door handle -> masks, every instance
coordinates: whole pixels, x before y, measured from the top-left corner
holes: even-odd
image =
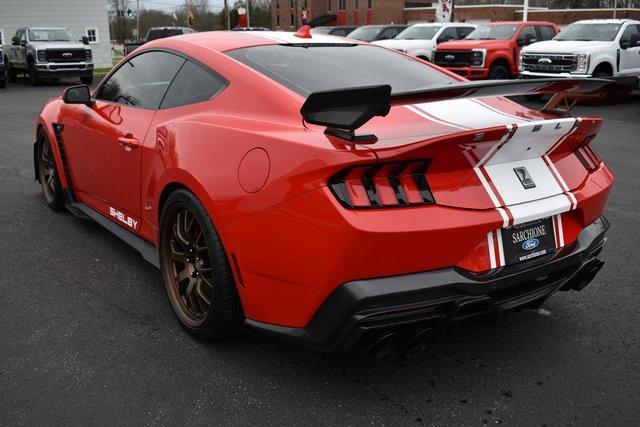
[[[119,142],[122,148],[123,148],[127,151],[138,148],[139,144],[139,140],[135,138],[130,134],[125,135],[127,136],[119,137],[118,140]]]

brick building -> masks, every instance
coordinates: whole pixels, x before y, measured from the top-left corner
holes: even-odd
[[[289,30],[299,28],[303,22],[303,11],[307,10],[307,22],[315,21],[320,25],[357,25],[376,24],[401,23],[405,22],[404,14],[405,0],[272,0],[272,28],[277,29]],[[431,5],[429,1],[424,5]]]
[[[272,0],[272,28],[289,31],[299,28],[303,23],[303,12],[306,11],[307,23],[311,22],[317,25],[355,25],[376,24],[430,22],[434,21],[436,0],[432,1],[378,0]],[[521,5],[484,4],[482,5],[460,5],[455,7],[455,20],[478,24],[497,21],[521,21],[523,13]],[[613,18],[613,9],[551,9],[530,7],[528,15],[528,20],[550,21],[563,26],[582,19]],[[640,9],[618,8],[617,13],[618,18],[640,19]]]

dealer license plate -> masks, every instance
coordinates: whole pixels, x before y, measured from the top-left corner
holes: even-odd
[[[555,250],[555,239],[552,218],[547,218],[516,225],[510,228],[501,230],[502,234],[503,248],[507,265],[518,263],[551,253]]]

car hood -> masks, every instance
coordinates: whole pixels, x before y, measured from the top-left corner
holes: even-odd
[[[534,43],[524,48],[522,52],[537,53],[577,53],[583,51],[591,51],[600,48],[609,48],[613,42],[591,41],[566,41],[550,40],[541,42]]]
[[[476,48],[488,48],[502,46],[506,45],[510,40],[458,40],[456,41],[451,41],[442,43],[437,46],[437,50],[445,50],[449,49],[454,50],[468,50]]]
[[[31,45],[38,49],[90,49],[90,47],[80,42],[30,42],[30,46]]]
[[[407,49],[422,48],[427,46],[431,44],[431,40],[401,40],[394,39],[392,40],[386,40],[373,42],[373,44],[395,49]]]

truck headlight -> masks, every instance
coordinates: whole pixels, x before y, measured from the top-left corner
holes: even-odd
[[[470,66],[475,67],[482,67],[484,64],[484,62],[486,51],[485,49],[473,49],[471,53],[470,60]]]
[[[583,74],[588,72],[589,68],[589,63],[590,55],[587,53],[579,53],[577,56],[577,65],[575,73],[579,73]]]
[[[518,67],[518,71],[521,72],[524,70],[523,65],[523,53],[521,52],[519,56]]]
[[[38,50],[37,53],[37,61],[40,62],[46,62],[47,60],[46,54],[46,50]]]
[[[85,53],[85,59],[88,60],[92,60],[92,51],[90,50],[86,50]]]

